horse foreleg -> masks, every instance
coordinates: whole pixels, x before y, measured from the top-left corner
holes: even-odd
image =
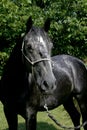
[[[10,105],[10,108],[6,107],[6,109],[4,106],[4,112],[8,123],[9,129],[10,130],[17,130],[18,123],[17,114],[16,113]]]
[[[71,98],[69,98],[66,103],[63,104],[65,109],[68,113],[70,116],[75,127],[79,126],[80,124],[80,114],[77,110],[73,102],[73,99]],[[79,129],[78,128],[78,130],[79,130]]]
[[[28,108],[27,110],[26,117],[26,130],[36,130],[36,113],[32,108]]]

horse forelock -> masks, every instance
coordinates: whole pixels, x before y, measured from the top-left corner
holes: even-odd
[[[26,36],[28,38],[29,38],[30,41],[34,43],[34,42],[37,43],[35,42],[42,44],[43,46],[44,47],[48,49],[49,52],[52,47],[52,43],[48,35],[44,30],[43,28],[35,27],[33,26],[30,30]]]

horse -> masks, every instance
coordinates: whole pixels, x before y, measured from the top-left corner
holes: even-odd
[[[44,27],[36,27],[32,26],[32,18],[30,17],[27,22],[26,26],[27,26],[26,30],[26,34],[24,38],[18,39],[17,43],[14,48],[9,59],[8,60],[6,65],[3,71],[3,74],[0,83],[0,99],[4,107],[4,112],[9,126],[9,130],[17,130],[18,121],[17,116],[19,114],[23,116],[25,118],[26,122],[26,129],[28,130],[32,128],[32,122],[34,119],[33,111],[35,107],[36,107],[36,105],[39,101],[39,99],[38,95],[35,95],[36,92],[38,88],[42,90],[41,91],[48,93],[55,89],[56,85],[56,80],[52,71],[51,60],[51,56],[50,58],[52,43],[47,33],[49,28],[49,26],[48,26],[50,21],[51,20],[47,19],[44,24]],[[34,90],[33,92],[33,86],[36,86]],[[33,102],[35,104],[35,106],[34,108],[33,106]],[[32,94],[34,94],[34,97],[32,97]],[[32,106],[33,108],[33,109],[32,111]],[[28,56],[28,61],[27,59]]]
[[[87,70],[83,62],[79,59],[75,57],[68,55],[60,55],[52,56],[51,58],[52,43],[47,33],[49,29],[50,25],[50,23],[49,19],[45,22],[44,27],[45,28],[41,28],[33,27],[31,18],[28,19],[26,33],[24,37],[21,41],[24,41],[21,43],[20,41],[20,44],[16,44],[13,53],[12,53],[1,80],[0,100],[4,106],[4,112],[6,116],[8,122],[9,128],[9,130],[17,130],[17,114],[20,114],[25,119],[26,123],[26,130],[36,130],[37,118],[37,113],[40,111],[45,111],[45,107],[44,109],[45,103],[50,111],[51,110],[61,105],[63,105],[65,109],[69,114],[74,125],[76,128],[80,123],[80,114],[76,108],[73,102],[73,97],[76,99],[79,105],[81,111],[82,117],[83,122],[87,121],[87,103],[86,99],[87,95]],[[87,125],[85,125],[83,129],[87,130]]]

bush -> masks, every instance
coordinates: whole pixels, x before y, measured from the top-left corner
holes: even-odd
[[[38,25],[42,26],[44,22],[44,20],[48,17],[52,20],[51,25],[51,27],[49,31],[49,34],[52,39],[54,44],[53,55],[64,53],[65,53],[77,56],[78,57],[83,58],[86,56],[87,52],[87,0],[77,0],[73,1],[69,0],[65,1],[66,0],[55,0],[55,2],[52,1],[54,0],[41,0],[39,3],[39,0],[1,0],[0,3],[0,50],[1,52],[0,57],[1,63],[0,65],[2,69],[6,58],[9,56],[9,55],[16,42],[17,38],[23,33],[25,32],[26,22],[29,16],[32,16],[34,23],[34,24],[38,26]],[[3,59],[4,57],[4,61]]]

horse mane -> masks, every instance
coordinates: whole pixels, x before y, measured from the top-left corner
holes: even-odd
[[[16,41],[16,45],[14,45],[13,49],[7,61],[5,66],[4,67],[3,72],[3,76],[5,72],[6,75],[6,73],[9,74],[13,72],[18,71],[17,69],[19,69],[18,66],[22,67],[20,66],[24,67],[22,65],[21,54],[21,50],[22,42],[23,38],[19,36]]]

